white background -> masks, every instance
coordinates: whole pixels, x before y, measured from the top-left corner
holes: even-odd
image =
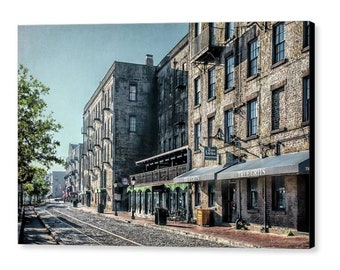
[[[215,267],[221,269],[264,269],[315,268],[338,265],[336,260],[339,239],[338,228],[339,169],[338,165],[337,120],[339,105],[338,97],[340,89],[335,82],[339,75],[339,32],[336,1],[299,1],[295,0],[275,1],[186,1],[173,0],[168,2],[160,1],[128,1],[118,4],[113,1],[42,1],[21,1],[14,0],[0,2],[0,29],[1,39],[0,43],[1,113],[1,170],[0,177],[2,190],[0,197],[2,205],[1,218],[1,265],[13,269],[20,266],[26,269],[101,269],[132,269],[133,267],[153,269],[173,268],[186,269],[211,269]],[[17,192],[16,172],[17,152],[16,129],[17,29],[18,24],[58,24],[91,23],[186,22],[203,21],[269,21],[310,20],[316,24],[316,97],[315,121],[316,155],[316,247],[310,250],[237,249],[165,248],[75,247],[21,246],[17,244]]]

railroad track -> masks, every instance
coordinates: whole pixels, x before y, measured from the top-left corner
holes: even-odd
[[[39,216],[47,226],[59,244],[71,245],[131,246],[166,247],[228,247],[228,244],[213,240],[203,239],[190,234],[180,233],[175,233],[156,226],[145,226],[142,224],[132,223],[99,214],[88,213],[63,204],[53,204],[39,209]]]
[[[93,221],[88,222],[67,214],[55,209],[50,210],[45,210],[43,214],[45,216],[43,220],[50,220],[50,224],[47,224],[50,230],[53,228],[56,239],[60,244],[74,245],[119,246],[143,246],[142,244],[123,236],[102,228],[93,224]],[[46,217],[49,215],[49,218]]]

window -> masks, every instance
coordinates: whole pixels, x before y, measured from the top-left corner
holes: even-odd
[[[196,205],[201,205],[201,200],[200,187],[200,183],[195,183],[195,205],[198,206]]]
[[[183,132],[181,134],[181,145],[179,146],[183,146],[186,145],[186,134],[187,133]]]
[[[310,80],[309,76],[303,78],[303,122],[308,122],[310,119]]]
[[[136,117],[134,116],[130,116],[129,119],[129,131],[132,132],[136,132]]]
[[[228,23],[226,23],[225,28],[225,39],[227,40],[232,38],[234,34],[234,23],[232,22]]]
[[[208,99],[215,97],[216,93],[216,89],[214,88],[216,88],[215,81],[216,83],[215,73],[215,69],[213,68],[208,71]]]
[[[215,205],[215,185],[214,181],[212,181],[208,183],[208,206],[211,207]]]
[[[194,82],[194,86],[195,90],[194,88],[195,93],[194,98],[194,105],[196,106],[200,104],[201,102],[201,84],[200,77],[197,77]]]
[[[224,119],[225,123],[225,132],[224,130],[225,136],[225,141],[226,143],[230,143],[232,140],[231,136],[235,134],[234,133],[233,126],[234,126],[233,119],[233,111],[231,110],[227,110],[229,111],[225,111],[225,115]]]
[[[247,201],[248,210],[251,210],[258,209],[258,190],[257,184],[258,180],[257,178],[253,178],[251,179],[247,179],[247,187],[248,203]]]
[[[200,123],[196,123],[194,127],[194,150],[197,151],[201,148],[198,147],[200,147],[200,143],[201,129]]]
[[[310,23],[309,21],[305,21],[304,23],[303,21],[303,48],[305,48],[309,46],[310,44]]]
[[[226,87],[224,88],[228,89],[231,89],[234,85],[234,74],[233,76],[234,68],[234,56],[230,56],[225,59],[226,64],[225,66],[226,70]]]
[[[164,140],[163,143],[163,152],[166,152],[166,140]]]
[[[208,146],[212,146],[213,136],[213,129],[215,117],[211,117],[209,118],[208,119]]]
[[[280,97],[283,91],[283,88],[280,88],[273,91],[272,92],[272,114],[271,118],[272,124],[272,130],[275,130],[280,129],[281,114],[280,103]]]
[[[257,100],[255,99],[248,102],[247,107],[247,114],[248,132],[248,136],[256,135],[257,133]]]
[[[174,140],[174,149],[175,149],[180,146],[179,143],[179,136],[177,135],[175,135]]]
[[[217,30],[216,26],[217,28],[215,21],[214,23],[210,23],[209,25],[210,29],[210,45],[215,45],[216,41],[216,28]]]
[[[282,176],[274,176],[276,177],[272,177],[272,209],[278,211],[284,211],[286,207],[286,197],[285,192],[284,177]]]
[[[136,101],[137,99],[137,86],[132,84],[131,86],[130,84],[129,91],[129,101]]]
[[[195,32],[195,37],[199,36],[201,34],[201,30],[202,26],[201,28],[201,23],[195,23],[195,30],[194,28]]]
[[[285,56],[285,27],[284,23],[280,23],[274,26],[273,35],[273,64],[278,62],[284,60]]]
[[[254,76],[257,74],[258,70],[258,43],[257,39],[255,39],[248,44],[248,76]]]

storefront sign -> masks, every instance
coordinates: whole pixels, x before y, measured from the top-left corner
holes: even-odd
[[[207,146],[209,147],[204,147],[204,156],[205,160],[217,160],[217,147],[211,147]]]
[[[256,169],[240,171],[239,170],[238,175],[240,177],[258,177],[264,175],[265,175],[266,172],[264,168],[258,168],[260,169]]]
[[[196,182],[200,180],[199,177],[200,176],[190,176],[182,178],[184,179],[184,182]]]

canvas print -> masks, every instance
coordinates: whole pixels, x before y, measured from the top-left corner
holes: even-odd
[[[18,244],[105,246],[245,248],[274,248],[307,249],[314,247],[314,63],[314,24],[309,21],[261,21],[257,22],[196,22],[172,24],[54,25],[18,25],[18,229]]]

